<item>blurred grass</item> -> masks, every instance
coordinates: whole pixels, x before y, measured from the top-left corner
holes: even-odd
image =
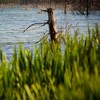
[[[59,42],[55,43],[56,42],[49,42],[51,43],[45,42],[41,42],[39,46],[35,46],[34,49],[34,58],[32,54],[29,50],[27,50],[23,49],[21,45],[20,46],[18,53],[17,52],[16,47],[14,48],[14,52],[12,56],[12,60],[8,62],[6,61],[6,57],[4,53],[0,49],[0,100],[99,100],[100,98],[100,46],[100,32],[97,24],[94,29],[90,30],[89,26],[88,29],[88,33],[86,36],[82,35],[78,36],[77,31],[73,37],[69,34],[65,35],[67,36],[62,36]],[[66,43],[65,44],[65,49],[63,54],[61,48],[62,42]]]

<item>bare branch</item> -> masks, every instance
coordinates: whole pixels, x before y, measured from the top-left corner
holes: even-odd
[[[48,10],[40,10],[43,12],[48,12]]]
[[[36,23],[32,24],[26,28],[23,32],[23,33],[32,26],[36,25],[37,24],[44,24],[39,27],[41,27],[45,26],[45,25],[49,23],[47,22],[43,22],[45,23]]]
[[[44,24],[38,27],[34,28],[33,28],[27,31],[38,29],[46,25],[48,23]]]
[[[49,35],[49,33],[44,36],[38,41],[35,43],[38,43],[42,40]]]
[[[40,10],[46,10],[47,8],[43,6],[39,6],[41,5],[38,6]]]

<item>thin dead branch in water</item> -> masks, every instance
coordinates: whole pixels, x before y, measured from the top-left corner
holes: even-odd
[[[36,23],[32,24],[26,28],[23,32],[23,33],[27,30],[32,26],[33,26],[37,24],[44,24],[39,27],[40,28],[46,25],[47,23],[48,25],[48,22],[44,22],[42,23]]]
[[[45,35],[40,39],[40,40],[35,43],[37,43],[41,42],[43,39],[48,37],[49,33]]]

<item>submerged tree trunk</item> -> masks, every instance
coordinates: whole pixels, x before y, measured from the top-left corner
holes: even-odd
[[[90,14],[89,13],[89,0],[87,0],[87,8],[86,15]]]
[[[51,41],[54,40],[55,42],[56,38],[56,33],[57,35],[56,26],[56,22],[54,13],[52,8],[48,8],[47,10],[48,14],[48,20],[49,28],[49,32],[51,40]]]
[[[64,12],[66,15],[66,11],[67,5],[66,4],[66,0],[65,0],[64,4],[65,2]]]

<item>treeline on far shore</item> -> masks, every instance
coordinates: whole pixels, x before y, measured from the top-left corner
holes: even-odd
[[[48,6],[49,5],[47,4],[52,5],[54,4],[55,8],[58,4],[58,7],[60,4],[62,8],[63,7],[65,14],[67,10],[73,11],[77,11],[78,14],[80,14],[80,13],[84,15],[84,14],[89,15],[91,11],[100,11],[100,0],[0,0],[0,3],[1,5],[4,4],[3,6],[7,4],[23,5],[28,5],[29,4],[34,5],[35,3],[35,6],[43,4],[41,5],[45,6],[44,5]]]
[[[88,2],[94,4],[100,4],[100,0],[0,0],[0,4],[14,3],[24,4],[35,3],[51,3],[49,2],[58,3],[65,3],[69,4],[78,3],[87,3]]]

